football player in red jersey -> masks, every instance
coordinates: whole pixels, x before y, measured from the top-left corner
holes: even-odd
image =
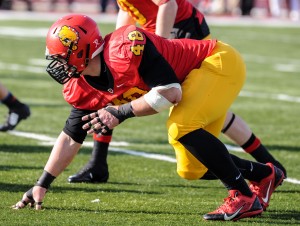
[[[19,124],[21,120],[23,120],[27,119],[30,115],[30,110],[29,106],[19,101],[4,85],[0,83],[0,102],[7,106],[9,110],[9,112],[6,121],[1,125],[0,126],[0,131],[5,132],[11,130],[12,130]]]
[[[118,0],[120,8],[117,19],[116,28],[119,28],[125,25],[133,25],[136,23],[140,24],[143,29],[155,33],[160,36],[167,38],[188,38],[201,40],[210,38],[210,31],[203,14],[197,10],[186,0]],[[264,163],[271,162],[282,170],[286,174],[285,168],[270,154],[266,148],[255,135],[243,119],[228,110],[222,130],[223,133],[243,148],[246,152],[250,154],[258,161]],[[94,145],[91,158],[88,163],[75,174],[69,177],[68,181],[72,183],[81,182],[107,182],[109,175],[107,160],[108,147],[112,137],[112,130],[104,136],[94,136]]]
[[[239,53],[229,45],[217,40],[165,39],[132,25],[122,27],[102,38],[95,21],[84,15],[74,14],[63,17],[54,23],[49,30],[46,40],[46,59],[51,60],[46,70],[51,77],[64,86],[64,97],[73,107],[64,127],[55,144],[42,174],[34,186],[24,193],[23,198],[12,207],[16,209],[24,208],[27,204],[34,205],[37,210],[41,209],[44,197],[52,182],[71,162],[79,150],[88,133],[104,134],[115,127],[126,119],[151,115],[169,109],[170,113],[167,123],[169,142],[175,150],[177,159],[177,172],[182,178],[190,180],[219,178],[228,190],[229,196],[221,206],[216,210],[204,215],[205,220],[236,220],[261,214],[268,205],[273,191],[282,183],[284,176],[282,171],[270,163],[264,164],[242,159],[229,153],[224,144],[217,138],[222,128],[228,109],[239,93],[245,81],[245,65]],[[126,98],[130,93],[139,98],[125,103]],[[245,179],[251,180],[252,192]],[[121,104],[115,104],[117,99]]]

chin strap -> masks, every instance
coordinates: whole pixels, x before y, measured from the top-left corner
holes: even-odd
[[[90,44],[87,44],[86,52],[85,65],[86,67],[88,64],[90,59],[89,58],[90,48]]]

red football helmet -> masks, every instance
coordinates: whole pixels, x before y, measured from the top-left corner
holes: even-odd
[[[46,70],[51,77],[61,84],[68,82],[73,77],[79,77],[81,72],[87,67],[90,59],[92,59],[103,50],[104,41],[95,21],[87,16],[79,14],[71,14],[61,18],[52,25],[48,32],[46,39],[46,60],[53,60],[48,66]]]

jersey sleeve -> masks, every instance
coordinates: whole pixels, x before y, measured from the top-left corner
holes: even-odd
[[[141,29],[134,26],[124,26],[113,32],[110,36],[106,38],[107,48],[104,48],[104,56],[106,64],[113,75],[116,84],[121,83],[126,83],[130,85],[134,85],[139,79],[138,68],[141,62],[146,42],[146,38]]]
[[[135,86],[141,79],[151,88],[160,85],[164,85],[176,82],[178,82],[175,72],[167,61],[158,51],[155,45],[147,36],[150,32],[146,32],[141,29],[134,26],[129,26],[118,29],[114,32],[112,37],[109,38],[110,41],[109,50],[104,53],[105,59],[110,59],[105,61],[111,70],[117,84],[127,83],[127,84]]]

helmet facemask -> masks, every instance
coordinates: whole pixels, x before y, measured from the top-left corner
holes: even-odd
[[[69,65],[68,63],[70,56],[72,52],[72,42],[67,52],[68,53],[66,59],[59,55],[46,55],[46,59],[48,60],[52,60],[47,67],[46,70],[49,75],[60,84],[64,84],[66,83],[73,77],[77,78],[80,77],[80,72],[77,71],[77,67],[74,65]]]

